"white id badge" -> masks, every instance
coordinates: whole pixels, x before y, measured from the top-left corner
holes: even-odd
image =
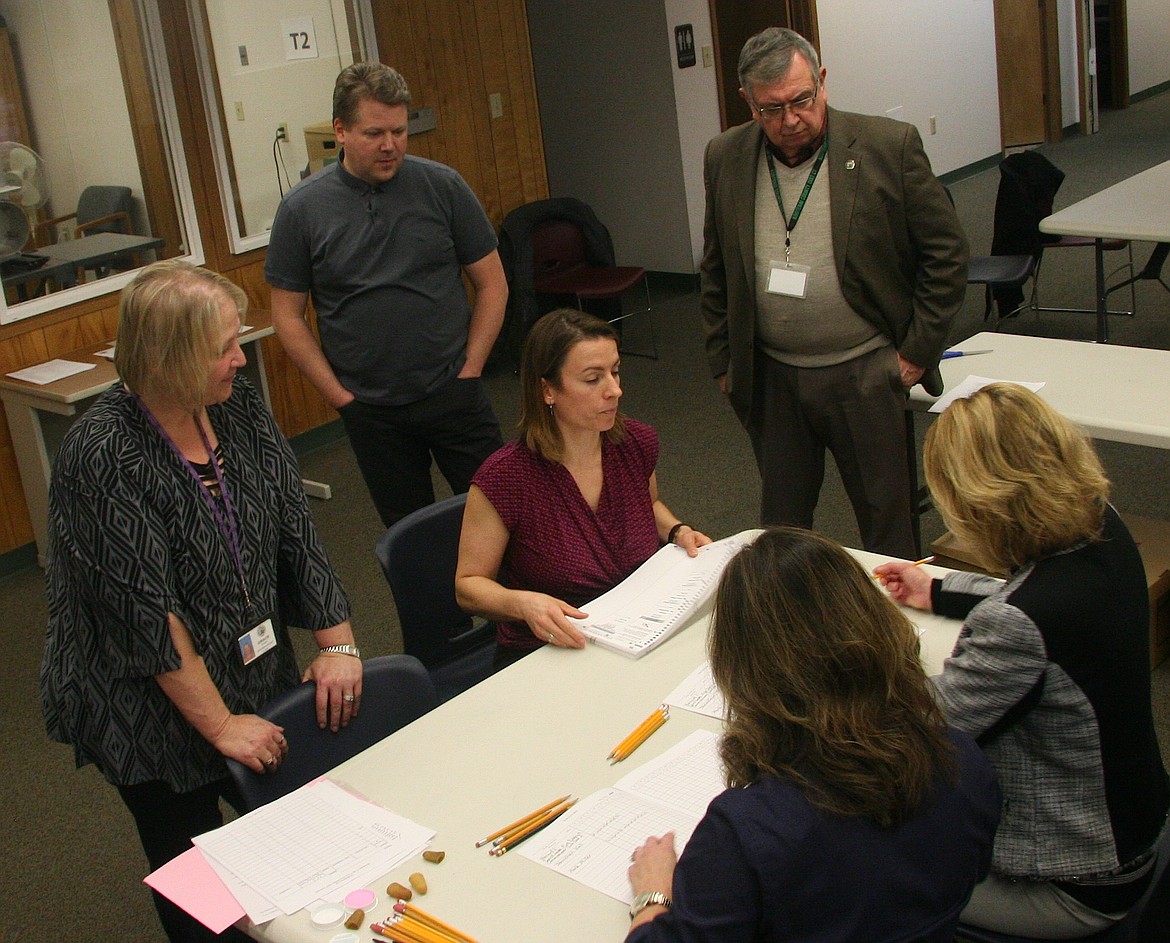
[[[808,276],[811,271],[810,266],[793,263],[783,263],[773,262],[771,268],[766,290],[770,293],[802,299],[806,297]]]
[[[238,638],[238,642],[243,664],[247,665],[275,647],[277,643],[272,619],[268,617]]]

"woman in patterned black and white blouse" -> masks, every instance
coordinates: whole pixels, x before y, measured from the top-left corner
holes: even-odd
[[[236,373],[246,362],[237,336],[247,302],[241,290],[220,275],[174,260],[148,266],[123,293],[115,360],[122,382],[104,393],[66,435],[53,469],[49,514],[49,625],[41,673],[42,702],[49,735],[73,746],[78,767],[92,762],[117,789],[134,816],[152,870],[188,848],[191,836],[223,824],[218,799],[237,800],[223,757],[234,758],[258,772],[276,769],[290,748],[280,728],[255,714],[270,698],[301,680],[286,626],[312,630],[321,652],[302,674],[317,683],[318,723],[338,730],[360,707],[362,669],[349,620],[349,603],[313,527],[293,453],[255,389]],[[171,941],[211,938],[202,925],[156,894],[156,906]]]

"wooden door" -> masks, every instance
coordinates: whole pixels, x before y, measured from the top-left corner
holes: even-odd
[[[779,26],[794,29],[806,38],[819,50],[815,0],[786,0],[782,3],[771,0],[709,0],[716,68],[721,122],[723,130],[751,119],[750,110],[738,93],[739,84],[737,70],[739,55],[746,40],[756,33],[768,27]]]
[[[1062,134],[1057,10],[1055,0],[994,0],[994,14],[1001,126],[1001,145],[1003,149],[1061,139]]]

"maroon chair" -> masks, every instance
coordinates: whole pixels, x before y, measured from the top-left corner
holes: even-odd
[[[587,310],[586,301],[595,303],[588,308],[612,324],[617,324],[637,314],[651,314],[651,304],[645,268],[638,267],[592,264],[587,260],[585,235],[578,223],[569,219],[550,219],[535,226],[532,231],[533,259],[533,287],[540,294],[573,296],[576,308]],[[645,293],[645,307],[629,312],[622,312],[621,296],[640,285]],[[625,352],[634,355],[658,358],[653,322],[650,318],[651,353]],[[597,303],[613,302],[611,310],[603,312],[596,311]]]

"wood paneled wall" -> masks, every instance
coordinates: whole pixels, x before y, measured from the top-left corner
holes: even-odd
[[[439,127],[411,140],[411,152],[452,165],[468,180],[496,226],[512,208],[549,195],[523,0],[430,0],[425,4],[393,0],[372,0],[381,59],[405,74],[417,107],[435,107]],[[242,287],[255,307],[268,308],[269,290],[263,279],[264,250],[232,256],[225,228],[185,0],[159,0],[195,203],[208,266],[227,275]],[[59,356],[75,348],[112,338],[117,324],[117,296],[106,296],[0,328],[0,371],[6,372]],[[286,435],[294,436],[337,418],[288,360],[275,338],[263,342],[274,414]],[[0,554],[32,542],[33,535],[7,424],[0,415]],[[491,119],[488,96],[494,92],[501,96],[502,117]]]

